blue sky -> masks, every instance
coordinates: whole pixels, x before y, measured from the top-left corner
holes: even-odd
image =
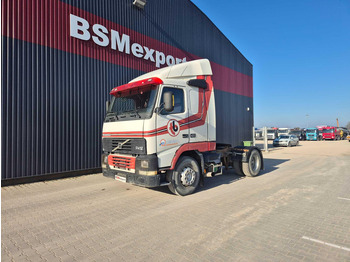
[[[270,0],[264,1],[258,0],[232,1],[192,0],[200,8],[253,65],[255,126],[300,127],[310,127],[323,124],[330,125],[336,125],[336,118],[338,118],[341,126],[345,126],[350,120],[350,0]]]

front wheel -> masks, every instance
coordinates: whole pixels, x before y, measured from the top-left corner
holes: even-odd
[[[175,168],[172,173],[169,186],[170,191],[178,195],[184,196],[191,194],[195,191],[198,186],[200,179],[200,169],[196,160],[190,157],[184,156],[186,157],[181,157],[177,163]]]
[[[257,151],[259,150],[253,149],[249,157],[248,163],[242,163],[242,167],[243,173],[247,176],[253,177],[259,174],[260,171],[262,166],[262,159],[260,153]]]

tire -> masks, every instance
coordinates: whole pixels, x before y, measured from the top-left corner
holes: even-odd
[[[287,147],[291,147],[291,143],[289,141]]]
[[[244,175],[242,168],[242,162],[238,160],[234,160],[233,162],[233,166],[236,174],[241,176],[245,176]]]
[[[174,170],[171,175],[171,180],[169,186],[169,190],[173,193],[181,196],[185,196],[193,193],[197,189],[200,179],[200,169],[198,164],[196,160],[191,157],[186,156],[180,158],[177,163]]]
[[[255,149],[253,149],[249,157],[248,163],[242,163],[242,168],[243,172],[246,176],[253,177],[258,175],[261,169],[262,165],[262,161],[260,153]]]

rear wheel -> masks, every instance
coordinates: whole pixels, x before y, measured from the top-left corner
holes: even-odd
[[[198,186],[200,179],[200,169],[196,160],[190,157],[185,156],[180,158],[171,176],[169,187],[170,191],[178,195],[184,196],[191,194],[195,191]]]
[[[260,153],[257,151],[259,150],[253,149],[249,157],[248,163],[242,163],[242,167],[243,173],[247,176],[253,177],[259,174],[260,171],[262,166],[262,161]]]

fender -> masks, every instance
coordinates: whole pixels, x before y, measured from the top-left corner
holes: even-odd
[[[247,163],[251,154],[251,152],[255,149],[259,152],[261,159],[262,162],[261,169],[264,170],[264,165],[263,156],[261,151],[258,147],[252,146],[236,146],[238,147],[234,147],[232,151],[233,152],[232,156],[232,160],[238,160],[242,162]]]
[[[200,186],[203,186],[204,184],[204,179],[205,167],[203,154],[197,150],[193,150],[195,151],[185,151],[179,156],[189,156],[195,159],[200,167],[201,172],[200,175]],[[179,158],[180,157],[178,157],[175,163],[174,168],[168,170],[171,171],[174,169],[177,162]],[[174,157],[175,159],[175,156]],[[174,159],[173,160],[174,162]]]
[[[174,169],[177,162],[180,157],[184,153],[188,151],[193,151],[202,152],[211,151],[215,150],[216,146],[216,143],[214,142],[196,142],[194,143],[186,143],[179,147],[174,156],[171,165],[170,170],[172,170]]]

